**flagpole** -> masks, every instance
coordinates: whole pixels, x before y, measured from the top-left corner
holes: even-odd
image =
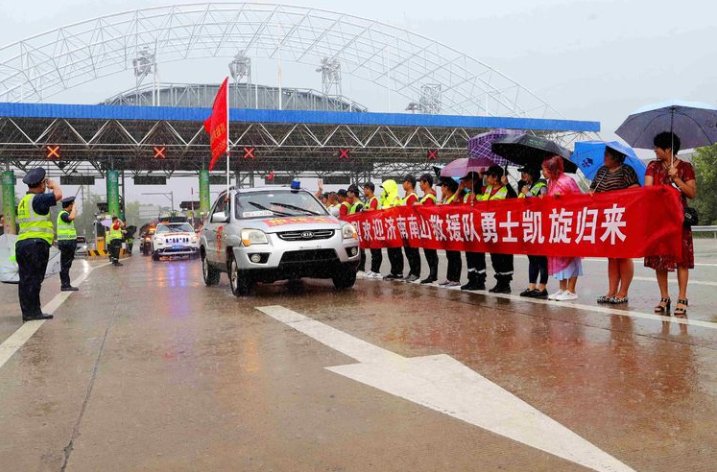
[[[227,174],[226,177],[227,193],[227,197],[229,197],[230,181],[230,147],[229,128],[230,130],[229,118],[230,114],[229,101],[228,85],[227,83],[226,100],[226,106],[227,120],[226,118],[227,135],[226,166],[226,170]]]

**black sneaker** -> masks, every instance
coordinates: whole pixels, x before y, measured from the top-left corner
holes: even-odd
[[[402,275],[394,274],[389,274],[385,276],[384,275],[383,280],[389,280],[387,281],[394,280],[402,280],[403,278],[403,276]]]
[[[62,287],[61,290],[63,292],[74,292],[79,291],[79,288],[74,287],[70,286],[66,286],[68,287]]]
[[[528,288],[519,294],[519,296],[524,297],[533,297],[537,290]]]
[[[547,300],[549,295],[547,289],[540,291],[536,289],[537,290],[534,290],[532,295],[529,295],[533,298]]]
[[[428,277],[420,281],[421,284],[429,284],[434,282],[438,279],[430,277]]]

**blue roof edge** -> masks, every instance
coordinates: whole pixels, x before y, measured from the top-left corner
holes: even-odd
[[[251,109],[230,109],[230,120],[236,122],[289,123],[340,125],[391,126],[457,127],[472,128],[497,128],[554,131],[600,132],[600,122],[556,119],[445,115],[437,115],[394,113],[312,111]],[[145,121],[150,120],[187,121],[203,122],[212,112],[209,108],[156,107],[142,106],[56,104],[0,103],[0,117],[24,118],[108,119]]]

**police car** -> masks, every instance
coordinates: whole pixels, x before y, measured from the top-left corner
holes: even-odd
[[[160,223],[156,226],[154,234],[151,238],[151,251],[153,260],[158,261],[162,257],[176,257],[181,256],[196,257],[199,253],[199,238],[194,229],[189,223]]]
[[[204,283],[208,286],[217,284],[222,272],[228,273],[232,292],[237,296],[248,295],[256,283],[269,283],[281,280],[292,280],[304,277],[317,278],[331,278],[336,289],[345,289],[354,286],[359,258],[358,237],[354,226],[329,215],[325,207],[310,193],[301,189],[297,182],[293,182],[291,188],[232,189],[222,193],[214,204],[200,235],[200,253]]]

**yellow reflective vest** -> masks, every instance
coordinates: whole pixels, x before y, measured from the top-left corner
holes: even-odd
[[[59,214],[57,220],[57,241],[67,241],[76,240],[77,236],[76,228],[73,220],[67,223],[62,220],[62,215],[69,215],[69,212],[63,210]]]
[[[17,241],[32,239],[41,239],[52,245],[54,237],[54,230],[50,213],[46,215],[40,215],[35,212],[32,206],[32,201],[37,194],[29,193],[22,198],[18,206],[18,215],[19,233]]]

